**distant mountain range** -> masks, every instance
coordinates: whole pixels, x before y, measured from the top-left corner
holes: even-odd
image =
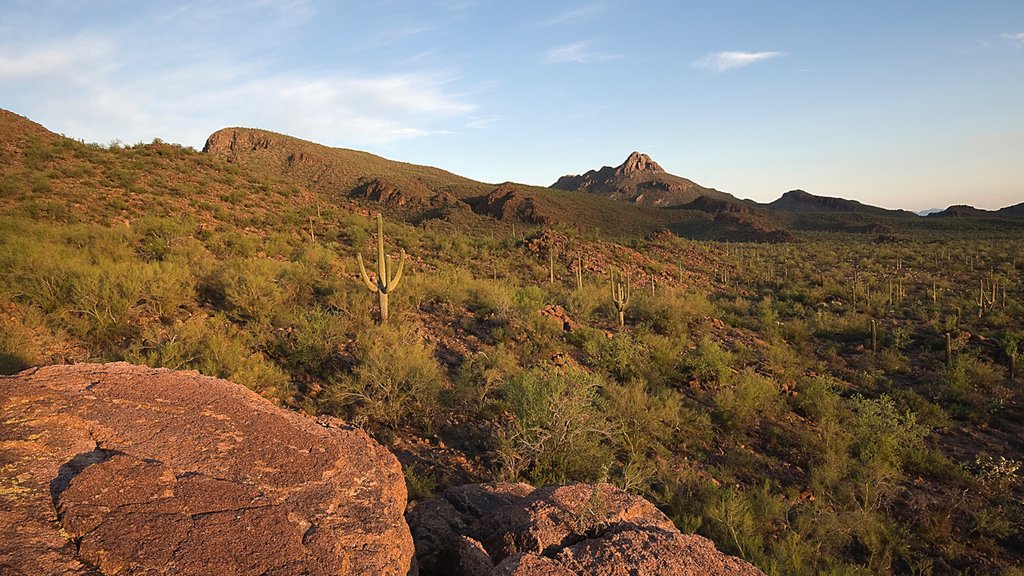
[[[494,184],[476,181],[438,168],[394,161],[362,151],[328,147],[282,134],[251,128],[225,128],[212,133],[202,151],[214,162],[204,164],[201,182],[193,166],[166,160],[159,167],[140,172],[128,195],[108,178],[84,184],[70,179],[54,179],[49,187],[36,187],[56,194],[88,184],[110,198],[109,204],[170,202],[159,182],[168,182],[191,189],[191,203],[218,203],[235,196],[229,183],[239,177],[259,188],[286,186],[315,202],[341,204],[369,212],[386,205],[390,217],[419,225],[438,219],[468,227],[519,223],[538,226],[566,226],[597,230],[611,236],[638,237],[665,230],[690,238],[747,241],[786,241],[797,231],[838,231],[858,233],[888,233],[921,225],[937,228],[984,226],[1019,228],[1024,222],[1024,203],[991,212],[957,205],[921,218],[906,210],[889,210],[846,199],[820,196],[796,189],[767,204],[743,199],[669,173],[645,153],[633,152],[617,167],[606,166],[577,175],[563,176],[549,188],[509,182]],[[61,173],[63,159],[47,150],[67,149],[67,139],[15,113],[0,110],[0,180],[14,178],[20,182],[31,175],[41,150],[51,155],[51,173]],[[0,195],[0,209],[19,209],[20,197]],[[69,174],[81,171],[79,166],[63,166]],[[46,202],[45,193],[35,201]],[[195,179],[195,184],[177,184]],[[102,217],[124,217],[118,213]]]
[[[899,218],[930,215],[967,217],[1008,216],[1024,216],[1024,203],[994,211],[978,209],[968,206],[954,206],[944,209],[936,208],[916,213],[906,210],[894,210],[864,204],[855,200],[815,195],[802,190],[788,191],[775,201],[765,204],[739,199],[731,194],[700,185],[690,180],[667,172],[646,154],[634,151],[617,167],[606,166],[577,175],[569,175],[559,178],[551,187],[556,189],[585,192],[617,200],[658,207],[687,207],[720,211],[725,206],[732,205],[735,212],[759,208],[793,214],[856,214]],[[693,203],[701,198],[707,198],[715,201]]]

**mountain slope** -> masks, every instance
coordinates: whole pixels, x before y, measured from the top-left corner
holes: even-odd
[[[996,215],[1005,216],[1024,217],[1024,202],[1018,204],[1002,208],[996,211]]]
[[[717,219],[700,209],[665,212],[654,207],[666,205],[641,198],[635,203],[619,202],[618,198],[569,189],[546,188],[508,182],[496,185],[475,181],[437,168],[393,161],[364,152],[324,146],[281,134],[250,128],[226,128],[211,134],[204,148],[206,153],[265,177],[283,179],[332,201],[342,198],[366,200],[386,205],[392,215],[416,223],[438,218],[455,221],[462,225],[480,224],[479,218],[546,226],[565,226],[600,230],[607,234],[636,237],[667,229],[683,236],[765,241],[786,239],[771,226],[735,218]],[[619,180],[637,183],[642,190],[670,191],[678,204],[705,194],[735,201],[732,196],[700,187],[687,180],[667,174],[646,155],[635,154],[617,169],[610,169]],[[680,191],[686,186],[703,192],[694,196]]]
[[[639,152],[632,152],[623,163],[616,167],[605,166],[598,170],[592,170],[580,175],[569,175],[561,177],[550,188],[585,192],[618,200],[656,207],[682,206],[691,202],[702,196],[706,196],[718,199],[736,199],[729,194],[701,186],[690,180],[668,173],[647,155]]]
[[[891,210],[864,204],[857,201],[834,197],[817,196],[801,190],[793,190],[786,193],[778,199],[766,205],[769,209],[785,212],[801,214],[814,213],[852,213],[898,217],[913,216],[912,212],[901,210]]]

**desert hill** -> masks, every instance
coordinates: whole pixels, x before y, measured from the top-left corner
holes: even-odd
[[[704,195],[716,199],[735,199],[729,194],[701,186],[688,179],[668,173],[646,154],[634,151],[617,167],[605,166],[597,170],[591,170],[583,174],[563,176],[550,187],[565,190],[580,191],[624,201],[656,207],[669,207],[687,204]]]
[[[328,147],[288,136],[251,128],[226,128],[211,134],[204,148],[206,153],[266,177],[283,180],[312,191],[331,202],[346,199],[366,200],[386,205],[393,214],[415,224],[440,218],[464,225],[480,225],[480,217],[502,222],[599,230],[603,233],[621,236],[642,236],[661,230],[670,230],[682,236],[739,240],[776,241],[786,236],[765,220],[754,223],[743,219],[717,218],[701,210],[660,210],[655,206],[666,205],[645,201],[634,203],[619,202],[619,197],[594,194],[588,186],[581,190],[548,188],[508,182],[497,185],[474,181],[437,168],[394,161],[360,151]],[[694,183],[665,173],[645,155],[634,154],[612,175],[636,182],[645,189],[664,185],[678,192]],[[696,187],[715,198],[732,199],[729,195]],[[673,192],[673,199],[690,201],[698,196]]]
[[[833,197],[817,196],[801,190],[792,190],[784,194],[778,199],[766,205],[773,210],[802,214],[815,213],[853,213],[895,217],[904,217],[915,216],[912,212],[901,210],[891,210],[863,204],[857,201]]]

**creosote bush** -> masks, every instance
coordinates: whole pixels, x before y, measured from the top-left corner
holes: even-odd
[[[430,349],[417,334],[415,328],[394,323],[375,326],[365,326],[359,337],[354,354],[355,365],[351,373],[341,376],[329,386],[327,404],[329,410],[362,425],[380,423],[393,429],[404,423],[416,422],[420,424],[429,423],[438,406],[439,394],[443,384],[442,372]]]

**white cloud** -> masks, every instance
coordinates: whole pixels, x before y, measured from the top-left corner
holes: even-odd
[[[61,73],[65,74],[73,72],[82,65],[108,58],[113,50],[113,44],[103,38],[92,36],[76,36],[36,50],[17,53],[9,46],[0,46],[0,81],[21,78],[37,77]]]
[[[1002,34],[1003,38],[1008,40],[1012,43],[1019,47],[1024,47],[1024,32],[1019,33],[1006,33]]]
[[[563,12],[555,16],[536,23],[540,27],[550,27],[574,23],[583,20],[587,19],[605,12],[609,7],[607,3],[602,2],[587,5]]]
[[[453,88],[459,78],[448,72],[361,74],[336,70],[268,73],[260,64],[248,64],[232,58],[182,59],[154,67],[151,58],[102,37],[75,37],[20,50],[11,45],[0,44],[0,92],[6,95],[4,106],[73,137],[106,143],[115,138],[127,142],[148,141],[155,137],[200,148],[208,135],[219,128],[238,125],[265,128],[337,146],[385,146],[404,140],[449,133],[449,127],[464,127],[478,107]]]
[[[544,63],[550,64],[573,63],[581,63],[602,62],[621,59],[621,55],[608,53],[592,49],[594,42],[592,39],[578,42],[557,46],[545,52],[542,59]]]
[[[693,67],[701,69],[712,70],[718,72],[723,72],[744,67],[757,62],[771,59],[784,55],[783,52],[772,51],[752,52],[730,51],[712,53],[694,62]]]

